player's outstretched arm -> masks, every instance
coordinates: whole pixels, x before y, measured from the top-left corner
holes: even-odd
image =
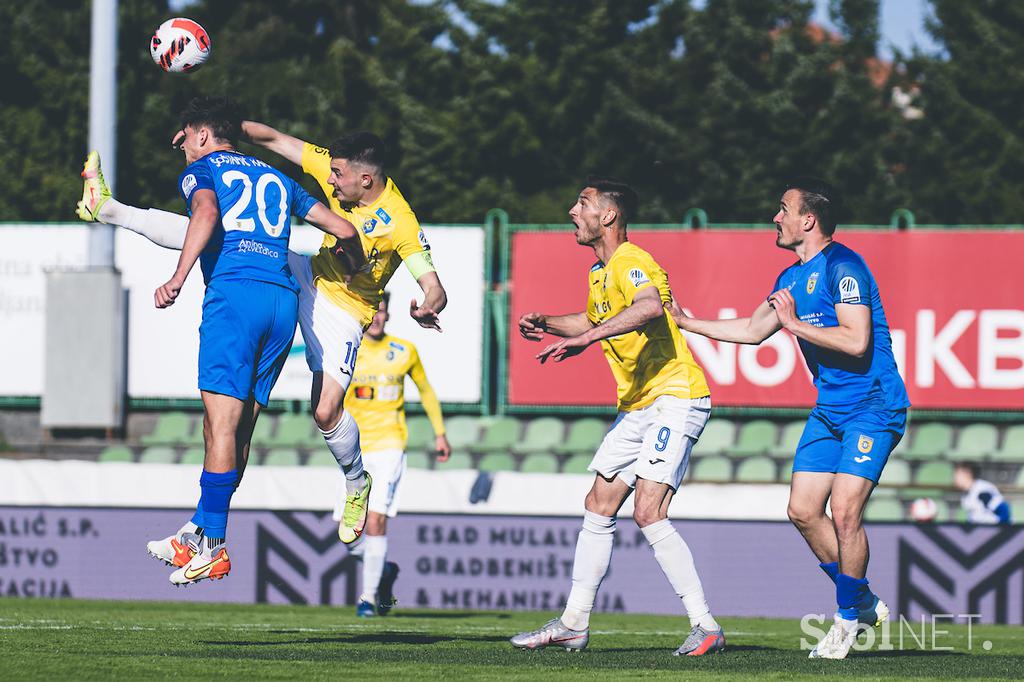
[[[337,240],[335,255],[346,259],[348,263],[347,271],[353,275],[365,268],[367,264],[366,256],[362,248],[361,241],[355,228],[350,221],[333,212],[320,202],[315,202],[303,218],[319,229],[334,236]]]
[[[438,315],[447,306],[447,297],[446,292],[440,281],[436,271],[430,271],[422,274],[417,278],[417,282],[424,294],[423,304],[418,304],[414,298],[410,303],[410,315],[421,327],[441,331]]]
[[[536,341],[542,340],[545,332],[562,338],[577,336],[590,330],[593,326],[584,312],[574,313],[563,315],[547,315],[536,312],[529,312],[522,315],[519,320],[519,328],[521,336],[527,340]]]
[[[202,252],[212,237],[220,215],[215,191],[207,189],[198,189],[193,194],[191,202],[192,215],[189,221],[181,254],[175,271],[170,280],[156,290],[154,294],[156,308],[165,308],[173,305],[188,276]]]
[[[759,344],[783,327],[768,301],[762,302],[750,317],[724,320],[704,320],[691,317],[673,300],[669,310],[673,319],[681,329],[716,340],[744,344]]]
[[[253,121],[242,121],[242,135],[251,142],[280,155],[295,164],[302,166],[302,152],[305,142],[298,138],[283,133],[268,125]]]
[[[551,357],[557,362],[579,354],[594,342],[634,331],[664,314],[664,310],[658,290],[651,286],[639,291],[629,306],[617,314],[597,326],[592,326],[581,334],[566,338],[559,342],[549,345],[536,356],[542,363]]]
[[[837,303],[835,306],[837,325],[833,327],[818,327],[803,321],[798,318],[793,296],[789,290],[782,289],[770,295],[768,304],[773,306],[776,314],[782,325],[794,335],[817,346],[859,358],[865,355],[870,344],[872,330],[871,317],[871,310],[867,305]]]

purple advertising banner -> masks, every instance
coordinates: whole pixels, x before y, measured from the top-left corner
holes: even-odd
[[[173,510],[0,507],[0,596],[209,601],[353,605],[359,593],[359,563],[338,540],[331,515],[306,512],[239,511],[231,513],[229,539],[232,568],[229,578],[176,590],[167,580],[171,570],[146,554],[145,542],[173,533],[187,518],[187,512]],[[389,557],[402,568],[396,591],[402,607],[498,610],[558,610],[568,593],[579,518],[406,514],[389,523]],[[922,614],[981,613],[981,622],[1024,625],[1024,526],[973,527],[950,524],[877,524],[869,527],[871,562],[868,576],[875,592],[888,602],[894,613],[917,619]],[[699,521],[674,522],[693,552],[711,608],[719,615],[797,617],[810,613],[830,613],[834,608],[834,589],[797,532],[787,522]],[[682,608],[661,571],[645,539],[629,519],[621,519],[610,571],[600,591],[596,610],[664,614],[682,613]]]

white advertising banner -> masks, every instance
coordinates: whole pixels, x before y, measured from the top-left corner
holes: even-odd
[[[441,316],[442,334],[418,327],[407,314],[411,299],[423,300],[418,286],[403,266],[388,287],[392,295],[391,318],[386,331],[416,344],[434,389],[442,401],[474,403],[481,399],[482,358],[484,237],[482,227],[425,227],[440,277],[449,295],[449,304]],[[198,265],[172,308],[157,310],[153,303],[153,291],[173,273],[179,252],[160,248],[139,235],[119,229],[116,236],[115,259],[129,293],[129,344],[128,394],[135,398],[198,398],[197,379],[198,330],[204,289]],[[88,227],[84,225],[0,226],[3,253],[0,263],[0,396],[38,396],[42,391],[45,289],[44,270],[51,267],[80,267],[85,265]],[[305,362],[303,341],[298,329],[291,355],[273,394],[273,399],[309,399],[310,375]],[[323,234],[306,225],[295,227],[291,248],[308,254],[317,250]],[[415,401],[419,395],[410,380],[406,396]]]

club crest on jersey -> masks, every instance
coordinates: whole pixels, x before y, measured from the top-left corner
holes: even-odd
[[[374,218],[367,218],[364,222],[362,228],[364,234],[370,234],[376,226],[377,220]]]
[[[811,274],[807,281],[806,290],[807,294],[811,294],[814,292],[820,273],[816,272]]]
[[[638,268],[634,268],[629,271],[629,277],[635,288],[638,287],[642,284],[651,282],[644,271]]]
[[[392,219],[390,215],[382,208],[378,208],[375,213],[380,220],[386,225],[390,223]]]
[[[197,187],[197,180],[195,175],[190,173],[183,178],[182,177],[181,186],[182,193],[187,200],[190,196],[191,192]]]
[[[841,279],[839,285],[841,303],[857,303],[861,302],[861,297],[859,289],[859,284],[855,278],[851,276],[846,276]]]
[[[860,435],[857,446],[859,451],[862,453],[868,453],[872,450],[873,444],[873,438],[864,435]]]

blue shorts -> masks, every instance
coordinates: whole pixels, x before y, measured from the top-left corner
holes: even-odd
[[[907,410],[847,410],[841,411],[815,406],[811,412],[796,451],[792,471],[843,473],[859,476],[877,483],[889,455],[905,433]]]
[[[272,389],[283,368],[294,337],[297,320],[298,295],[292,290],[275,284],[253,280],[214,280],[207,287],[203,303],[200,331],[198,383],[200,390],[231,396],[246,402],[251,396],[262,406],[266,406]]]

